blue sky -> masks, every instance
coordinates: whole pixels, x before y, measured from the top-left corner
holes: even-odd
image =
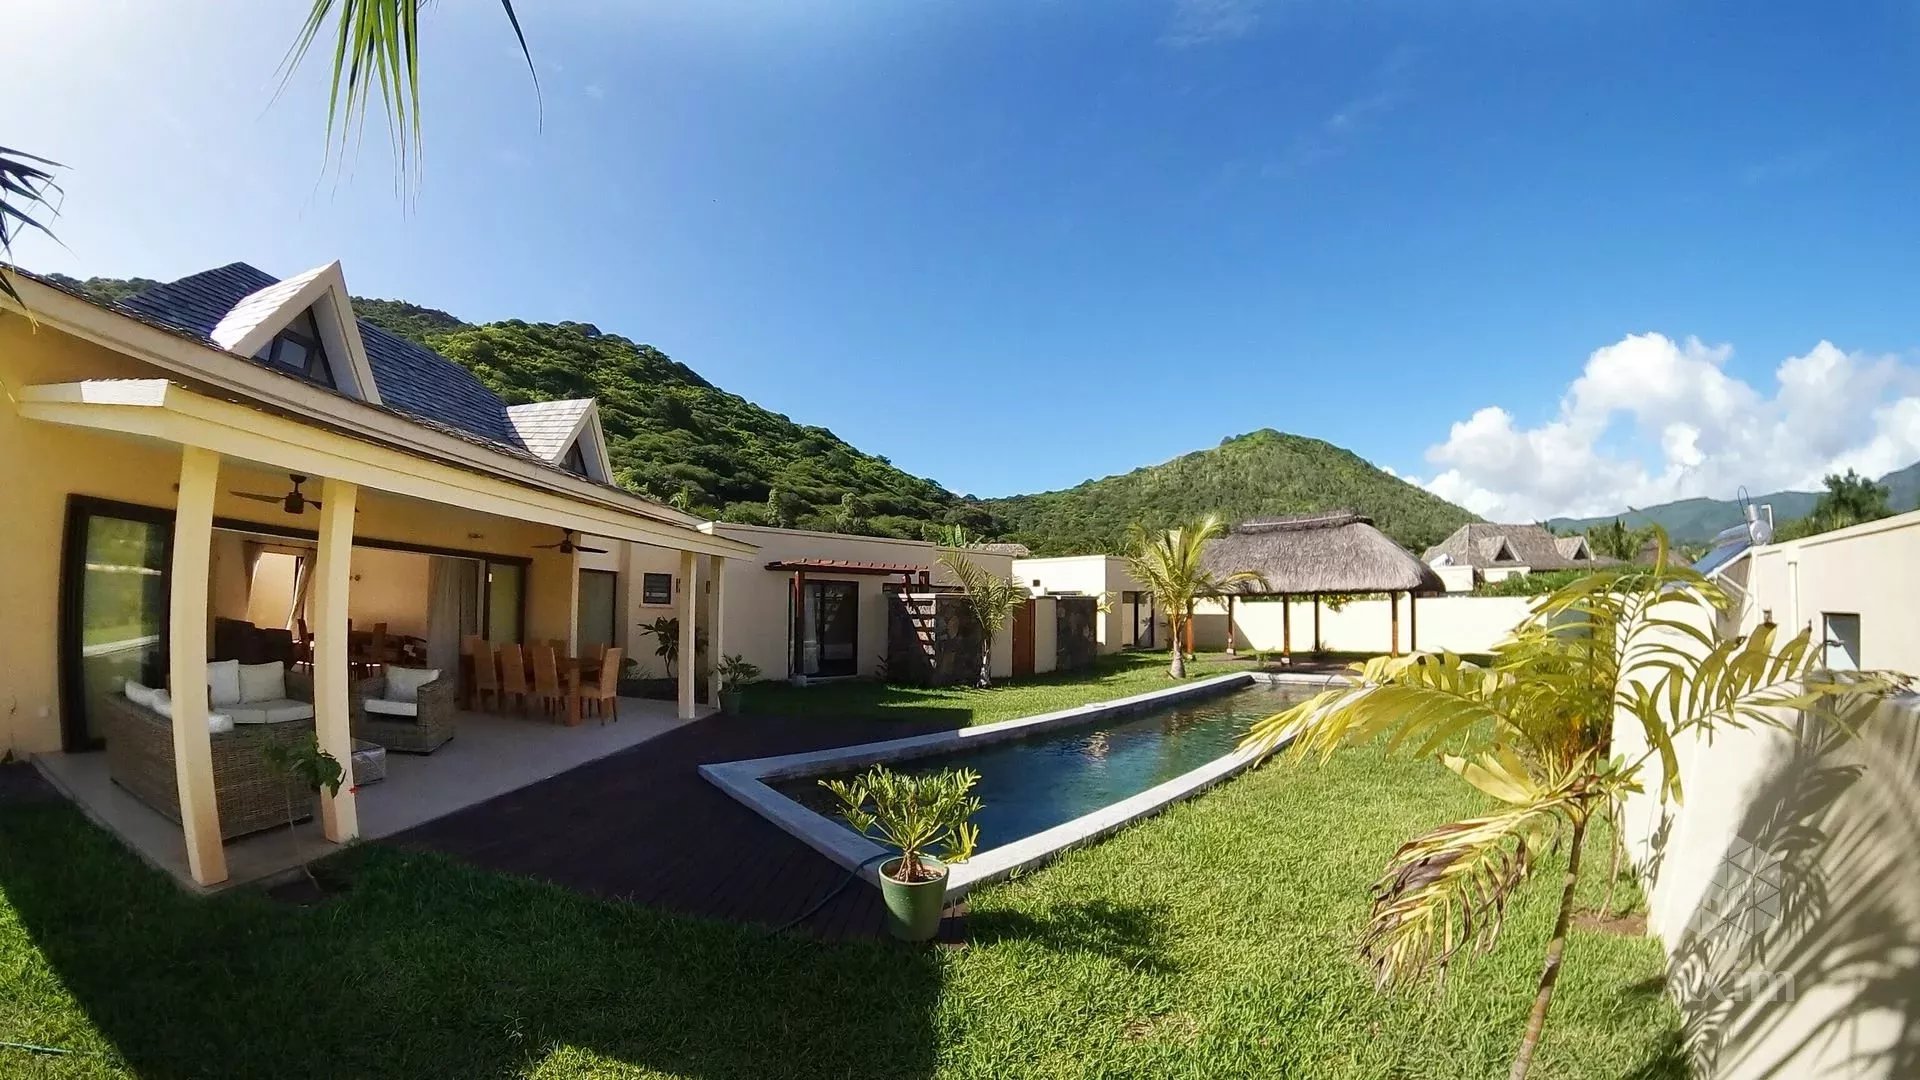
[[[469,318],[579,319],[656,345],[723,386],[963,492],[991,495],[1065,487],[1267,426],[1331,440],[1490,516],[1519,518],[1812,483],[1830,467],[1883,471],[1920,458],[1920,322],[1913,296],[1920,255],[1920,9],[1910,4],[1458,3],[1189,0],[753,4],[735,1],[521,0],[544,91],[540,113],[504,20],[485,0],[436,4],[427,13],[424,171],[405,197],[377,128],[344,167],[324,170],[322,68],[310,64],[276,97],[278,67],[304,4],[24,1],[0,54],[25,96],[3,142],[64,161],[63,248],[30,239],[15,254],[34,269],[167,278],[239,258],[286,275],[339,257],[355,293],[409,298]]]

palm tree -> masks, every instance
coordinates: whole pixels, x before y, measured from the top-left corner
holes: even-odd
[[[984,689],[991,687],[991,657],[993,644],[1015,611],[1030,598],[1027,589],[1014,579],[1000,577],[968,558],[963,550],[948,547],[939,554],[939,562],[961,585],[971,609],[982,629],[982,642],[977,687]]]
[[[1205,567],[1203,557],[1206,543],[1222,534],[1226,528],[1216,515],[1209,515],[1199,521],[1161,532],[1150,532],[1137,523],[1130,528],[1128,562],[1130,571],[1152,597],[1156,607],[1167,614],[1171,643],[1170,676],[1184,679],[1186,655],[1183,633],[1193,617],[1198,598],[1217,595],[1243,582],[1264,582],[1260,574],[1248,570],[1217,575]]]
[[[1292,755],[1326,757],[1342,744],[1384,739],[1387,747],[1440,755],[1445,766],[1500,804],[1492,813],[1439,827],[1402,845],[1374,887],[1370,922],[1360,946],[1383,988],[1443,969],[1463,947],[1493,948],[1509,901],[1542,867],[1541,854],[1564,843],[1567,856],[1557,915],[1533,1003],[1509,1077],[1524,1079],[1541,1035],[1563,958],[1584,837],[1591,817],[1630,791],[1640,791],[1647,765],[1659,760],[1659,798],[1679,800],[1682,793],[1674,744],[1681,738],[1759,723],[1784,726],[1782,715],[1826,703],[1850,711],[1907,682],[1904,676],[1875,673],[1827,674],[1806,630],[1782,645],[1771,622],[1744,637],[1726,636],[1715,625],[1729,601],[1718,586],[1685,566],[1669,564],[1666,534],[1656,529],[1657,554],[1654,566],[1628,566],[1596,572],[1545,597],[1482,668],[1447,653],[1373,658],[1347,687],[1330,690],[1256,725],[1247,742],[1267,750],[1291,743]],[[1632,720],[1644,734],[1645,750],[1630,757],[1614,755],[1611,740],[1616,718]]]
[[[59,213],[53,199],[60,191],[49,170],[60,167],[58,163],[38,156],[0,146],[0,255],[8,265],[12,262],[11,244],[26,228],[33,228],[52,239],[53,235],[43,220]],[[0,266],[0,294],[18,304],[22,302],[5,268]]]

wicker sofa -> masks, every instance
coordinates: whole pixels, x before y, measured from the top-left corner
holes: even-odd
[[[210,734],[215,795],[223,840],[287,824],[289,800],[296,820],[311,818],[314,800],[311,792],[298,785],[278,782],[265,764],[264,749],[271,744],[295,744],[312,737],[315,729],[312,719],[277,723],[235,725],[232,731]],[[116,693],[104,699],[106,750],[111,778],[125,790],[177,824],[181,819],[171,719]],[[288,697],[312,701],[311,679],[291,671],[286,676]]]
[[[391,751],[426,754],[435,751],[454,736],[457,722],[457,679],[445,673],[417,688],[410,715],[401,715],[405,710],[380,711],[378,706],[369,711],[368,702],[384,700],[387,676],[381,674],[355,681],[351,688],[351,730],[354,737],[378,744]]]

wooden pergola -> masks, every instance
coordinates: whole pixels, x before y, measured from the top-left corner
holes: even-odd
[[[1391,653],[1400,654],[1400,596],[1408,597],[1408,649],[1418,648],[1416,596],[1442,594],[1444,587],[1430,567],[1375,528],[1370,519],[1350,511],[1254,520],[1235,525],[1226,535],[1209,542],[1203,557],[1206,568],[1218,577],[1249,570],[1259,574],[1263,581],[1242,583],[1219,594],[1227,611],[1227,653],[1235,654],[1235,601],[1251,597],[1282,599],[1282,657],[1291,663],[1291,602],[1305,596],[1313,602],[1313,651],[1321,651],[1321,602],[1325,597],[1385,593],[1391,602]],[[1188,623],[1188,649],[1192,648],[1192,622]]]

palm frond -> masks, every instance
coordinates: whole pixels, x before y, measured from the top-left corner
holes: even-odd
[[[1496,944],[1511,896],[1533,875],[1538,855],[1549,847],[1561,829],[1588,813],[1585,789],[1572,784],[1556,790],[1531,789],[1532,798],[1506,811],[1443,825],[1410,841],[1395,852],[1373,890],[1370,921],[1361,941],[1361,955],[1373,966],[1377,983],[1383,988],[1401,984],[1425,974],[1441,972],[1463,947],[1486,951]]]
[[[416,160],[421,143],[419,17],[426,0],[312,0],[312,6],[282,66],[283,81],[289,78],[331,23],[333,40],[327,122],[328,140],[339,134],[343,151],[351,134],[363,125],[369,99],[376,86],[388,121],[389,135],[403,171]],[[511,0],[499,0],[529,69],[538,103],[540,96],[539,82],[526,37]]]
[[[21,307],[25,306],[11,278],[12,244],[22,231],[31,228],[52,239],[57,239],[43,220],[58,215],[59,211],[54,199],[62,192],[50,170],[61,167],[59,163],[40,156],[0,146],[0,254],[7,265],[0,266],[0,294]]]

